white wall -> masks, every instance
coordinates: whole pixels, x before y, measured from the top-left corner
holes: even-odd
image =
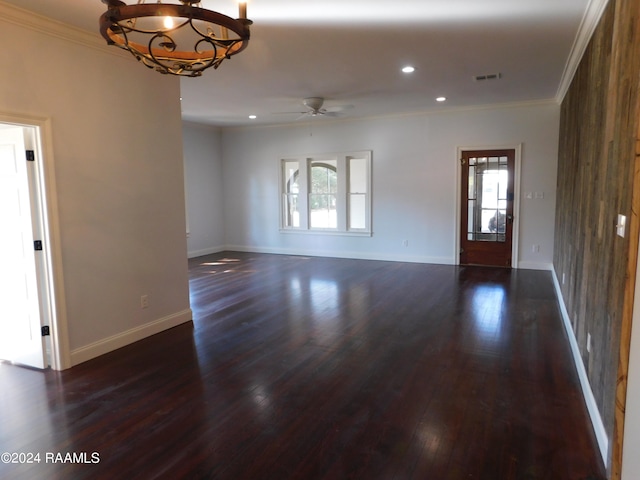
[[[228,248],[241,250],[456,264],[455,239],[456,223],[457,147],[497,146],[522,144],[522,165],[521,192],[544,192],[544,199],[521,199],[520,238],[520,268],[550,268],[552,261],[559,116],[559,105],[548,103],[444,112],[410,116],[386,117],[349,121],[317,122],[279,127],[255,127],[222,129],[225,239]],[[323,153],[356,150],[373,150],[373,236],[367,237],[293,234],[279,232],[278,158],[286,155]],[[532,252],[533,244],[540,245],[539,253]]]
[[[640,457],[637,453],[637,446],[640,442],[640,281],[636,281],[634,301],[633,322],[631,337],[626,406],[625,411],[622,468],[622,480],[634,480],[640,478]],[[640,249],[639,251],[637,272],[640,272]]]
[[[184,157],[187,200],[188,250],[189,257],[195,257],[224,250],[223,199],[221,129],[185,122],[183,126]]]
[[[145,68],[128,55],[107,53],[113,48],[92,43],[93,36],[77,33],[67,28],[59,28],[51,34],[43,33],[48,27],[40,25],[37,17],[29,16],[24,21],[3,6],[0,17],[0,55],[0,111],[51,119],[52,153],[47,160],[54,163],[57,188],[57,212],[61,260],[57,267],[63,272],[64,284],[56,286],[65,296],[60,301],[66,305],[66,317],[59,320],[66,323],[71,363],[75,364],[191,318],[189,305],[186,257],[185,216],[181,128],[178,79],[160,75]],[[150,308],[141,309],[140,298],[143,293],[150,296]]]

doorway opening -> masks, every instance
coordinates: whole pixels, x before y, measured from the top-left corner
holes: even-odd
[[[0,237],[0,260],[3,266],[0,276],[0,294],[2,298],[2,314],[0,318],[0,359],[21,365],[42,369],[52,366],[57,369],[64,368],[60,361],[54,287],[54,271],[45,179],[41,125],[17,123],[2,123],[4,117],[0,114],[0,221],[3,227],[3,233]]]
[[[514,228],[514,214],[516,175],[516,148],[465,150],[460,151],[460,190],[458,262],[462,265],[476,265],[512,268],[514,256]]]

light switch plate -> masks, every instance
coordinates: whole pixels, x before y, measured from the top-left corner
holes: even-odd
[[[616,229],[617,235],[621,237],[625,237],[626,217],[626,216],[618,214],[617,219]]]

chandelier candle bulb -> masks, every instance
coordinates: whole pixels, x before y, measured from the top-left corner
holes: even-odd
[[[245,1],[240,1],[239,4],[239,18],[242,19],[246,19],[247,17],[247,2]]]

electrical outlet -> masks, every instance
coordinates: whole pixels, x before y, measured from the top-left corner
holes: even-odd
[[[535,245],[532,246],[532,252],[535,253],[539,253],[540,251],[540,245],[535,244]]]
[[[148,295],[142,295],[140,298],[140,307],[144,309],[149,307],[149,299]]]
[[[408,241],[406,238],[402,243],[404,247],[408,247]]]

